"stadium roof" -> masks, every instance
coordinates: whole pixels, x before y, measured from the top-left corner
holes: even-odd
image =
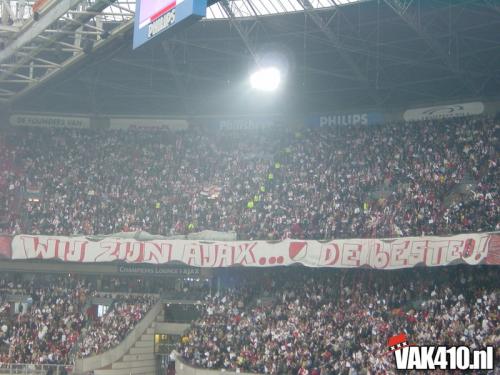
[[[243,18],[246,17],[254,17],[304,11],[306,9],[303,3],[299,0],[235,0],[237,1],[232,1],[231,6],[235,17]],[[331,8],[336,6],[345,5],[365,0],[310,0],[311,5],[314,9]],[[231,17],[220,2],[217,2],[209,7],[207,11],[207,19],[227,19]]]
[[[500,29],[500,7],[496,1],[412,0],[223,0],[210,3],[206,19],[186,29],[149,43],[136,51],[131,51],[131,37],[135,0],[47,0],[39,21],[33,21],[30,1],[10,0],[10,8],[3,7],[0,37],[4,46],[0,53],[0,99],[15,109],[91,113],[210,114],[233,112],[321,111],[326,109],[405,106],[414,103],[496,96],[500,91],[500,41],[494,37]],[[290,72],[285,93],[281,97],[257,99],[242,91],[242,81],[255,61],[256,54],[277,49],[290,58]]]

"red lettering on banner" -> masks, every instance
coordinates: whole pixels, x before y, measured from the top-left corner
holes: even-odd
[[[45,240],[45,244],[39,237],[33,236],[20,236],[23,244],[23,249],[27,259],[49,259],[58,258],[65,261],[83,261],[85,255],[86,245],[88,241],[62,241],[56,238],[50,238]]]
[[[103,241],[99,242],[99,247],[104,250],[98,254],[94,258],[95,263],[99,261],[102,262],[107,262],[116,260],[120,259],[119,254],[120,256],[120,242],[115,240],[112,241],[108,240]]]
[[[390,259],[390,255],[387,251],[383,251],[385,250],[385,243],[377,241],[375,241],[373,251],[372,250],[373,255],[370,259],[370,265],[375,268],[379,269],[383,269],[387,267],[389,264]]]
[[[354,267],[360,267],[360,256],[362,248],[362,244],[344,243],[342,249],[342,260],[341,264],[345,266]]]
[[[425,265],[429,265],[429,258],[428,245],[427,247],[428,241],[423,240],[423,241],[419,240],[415,240],[411,242],[411,253],[414,254],[422,254],[422,258]]]
[[[245,243],[238,246],[239,253],[238,254],[235,258],[234,260],[234,264],[239,264],[244,265],[255,264],[256,262],[255,256],[253,252],[253,250],[257,244],[257,242],[253,242],[255,243]]]
[[[127,242],[126,244],[125,261],[131,263],[142,263],[144,260],[144,242]]]
[[[85,258],[86,248],[88,241],[76,240],[69,241],[59,241],[57,253],[58,252],[60,258],[65,260],[63,261],[79,262],[83,262]],[[64,244],[63,257],[61,258],[61,249],[60,251],[61,244]]]
[[[120,241],[116,241],[114,250],[112,251],[110,255],[114,260],[119,260],[124,258],[121,256],[122,248],[122,244]]]
[[[464,242],[464,247],[462,253],[462,258],[467,258],[471,257],[474,251],[475,245],[475,240],[473,239],[466,239]]]
[[[219,267],[230,266],[236,264],[240,264],[244,265],[249,264],[256,264],[255,255],[253,252],[253,248],[257,245],[256,241],[255,243],[246,243],[236,246],[232,246],[229,244],[222,243],[208,244],[191,244],[184,249],[183,261],[190,265],[206,267]]]
[[[474,246],[476,242],[472,239],[466,241],[468,246],[467,250],[470,252],[470,256],[471,262],[467,262],[474,265],[484,258],[486,258],[488,253],[488,246],[492,236],[486,235],[481,237],[480,237],[478,246]],[[472,245],[472,249],[470,248]]]
[[[47,242],[47,248],[50,249],[54,248],[54,252],[55,256],[54,257],[64,260],[65,254],[65,252],[62,246],[61,245],[61,250],[59,246],[60,244],[60,240],[58,239],[49,239]]]
[[[192,244],[185,246],[182,261],[187,264],[189,265],[196,266],[204,266],[203,247],[203,245],[199,245],[192,243]]]
[[[337,240],[326,243],[315,241],[292,241],[278,244],[261,241],[235,242],[215,242],[174,240],[138,241],[127,239],[106,238],[100,241],[89,241],[82,237],[73,238],[67,237],[19,235],[12,240],[12,259],[59,259],[72,262],[108,262],[120,260],[132,263],[144,263],[163,264],[175,260],[181,261],[189,265],[201,267],[226,267],[238,264],[244,266],[270,266],[295,262],[299,262],[311,267],[361,267],[367,265],[373,268],[386,269],[411,267],[420,264],[431,266],[447,265],[461,261],[470,264],[477,264],[489,257],[491,234],[480,234],[458,235],[450,238],[430,237],[384,240]]]
[[[318,265],[321,266],[332,266],[336,264],[340,257],[340,250],[337,244],[333,243],[330,243],[323,247],[322,247],[319,261]]]
[[[218,267],[230,266],[234,264],[234,256],[233,258],[234,251],[234,247],[230,247],[226,245],[222,244],[216,244],[214,246],[216,250],[217,259],[216,263]]]
[[[461,255],[462,253],[461,249],[463,244],[463,241],[457,240],[451,240],[447,242],[449,243],[448,244],[446,256],[446,263],[450,263],[458,259],[461,259]]]
[[[410,241],[405,241],[403,242],[398,242],[391,244],[391,253],[390,251],[391,259],[391,266],[396,266],[403,267],[408,265],[409,261],[410,253],[410,249],[409,247]]]
[[[447,250],[449,245],[449,241],[445,240],[440,241],[427,241],[427,254],[431,254],[427,259],[431,258],[430,265],[440,265],[444,264],[447,257]]]
[[[216,256],[215,251],[212,251],[211,247],[207,245],[199,245],[200,257],[200,261],[199,265],[202,266],[206,266],[213,267],[215,264],[216,260]]]
[[[27,259],[39,258],[40,259],[49,259],[55,257],[55,248],[49,248],[48,244],[49,240],[45,243],[41,243],[39,237],[29,236],[21,236],[21,238],[23,245],[24,252]]]
[[[169,262],[172,260],[172,244],[164,242],[159,243],[151,242],[144,242],[144,262],[152,263],[157,264],[161,264]]]
[[[421,263],[425,263],[426,259],[426,249],[421,247],[416,247],[410,246],[411,242],[412,241],[405,241],[410,250],[409,251],[409,264],[410,266],[414,266]]]
[[[58,259],[64,260],[65,252],[63,248],[63,246],[62,245],[60,250],[59,246],[60,244],[60,240],[58,239],[49,239],[47,242],[47,248],[49,249],[53,248],[54,250],[55,258],[60,258]]]

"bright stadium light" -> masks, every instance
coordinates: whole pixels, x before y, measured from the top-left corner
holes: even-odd
[[[250,77],[250,83],[252,87],[257,90],[266,91],[275,91],[279,87],[281,80],[281,73],[279,69],[275,67],[268,67],[264,68],[261,68],[254,72]]]

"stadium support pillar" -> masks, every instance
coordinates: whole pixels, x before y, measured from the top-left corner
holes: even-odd
[[[12,11],[8,0],[2,0],[2,16],[1,20],[3,25],[7,25],[8,24],[9,16],[13,19],[15,18],[13,17],[12,16]]]
[[[27,25],[25,30],[11,43],[7,46],[4,50],[0,51],[0,62],[4,61],[13,55],[18,50],[25,45],[29,43],[37,37],[55,21],[76,5],[83,0],[58,0],[52,8],[44,13],[38,22],[30,21]]]
[[[18,1],[17,12],[17,20],[21,21],[24,17],[24,15],[26,7],[26,0],[20,0]]]
[[[78,54],[79,54],[79,50],[81,49],[81,45],[82,37],[83,26],[82,26],[78,28],[77,28],[75,32],[74,44],[75,50],[73,53],[74,56]]]
[[[245,46],[253,58],[256,59],[256,55],[254,49],[250,44],[249,39],[249,35],[257,23],[255,21],[250,28],[245,30],[241,22],[237,21],[236,17],[228,1],[229,0],[222,0],[220,3],[225,12],[228,14],[230,23],[234,27],[241,38]]]
[[[97,15],[95,18],[96,25],[96,29],[97,29],[102,32],[103,30],[103,16],[101,15]],[[97,40],[101,40],[101,38],[100,34],[97,34]]]

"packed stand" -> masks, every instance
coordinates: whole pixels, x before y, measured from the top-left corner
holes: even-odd
[[[85,321],[85,317],[81,310],[85,303],[90,291],[84,283],[65,278],[61,278],[49,286],[41,286],[34,280],[20,284],[0,280],[0,289],[7,291],[12,294],[29,298],[19,300],[18,304],[7,301],[5,294],[0,305],[0,365],[12,363],[55,364],[67,364],[68,355],[80,333]]]
[[[154,297],[146,297],[143,293],[139,295],[117,294],[113,291],[99,292],[95,289],[95,283],[86,278],[79,278],[74,276],[64,277],[34,277],[30,279],[17,280],[4,278],[0,279],[0,368],[13,364],[71,364],[77,355],[87,356],[103,352],[117,345],[145,315],[154,302]],[[93,304],[94,296],[113,302],[103,317],[98,318],[91,312],[98,306]]]
[[[15,214],[19,205],[19,193],[21,188],[19,174],[20,176],[20,171],[16,168],[15,161],[16,159],[15,154],[8,145],[4,137],[0,133],[0,232],[2,227],[8,228],[19,219]],[[15,227],[15,223],[13,228],[20,230],[20,227]]]
[[[131,295],[129,296],[120,296],[115,299],[113,304],[103,316],[96,319],[86,328],[86,333],[83,339],[79,345],[79,357],[85,357],[101,353],[110,349],[118,345],[145,315],[154,303],[155,299],[151,297],[144,297],[137,295]]]
[[[498,161],[498,121],[483,116],[413,123],[398,123],[367,127],[312,128],[297,130],[281,127],[256,131],[221,131],[200,127],[181,132],[147,132],[46,129],[13,129],[4,136],[24,173],[13,177],[13,186],[18,186],[27,194],[37,194],[40,203],[26,200],[20,218],[11,220],[5,229],[12,233],[20,232],[64,235],[81,234],[105,234],[138,229],[165,235],[180,234],[207,229],[237,232],[241,239],[279,239],[287,237],[318,239],[357,237],[383,237],[499,230]],[[447,197],[469,179],[471,183],[461,203],[448,202]]]
[[[201,318],[193,323],[190,330],[181,340],[178,350],[182,360],[196,367],[268,374],[325,375],[329,374],[356,375],[379,375],[396,374],[393,356],[388,355],[387,338],[402,332],[407,334],[411,342],[417,345],[466,345],[473,349],[481,349],[489,345],[496,347],[495,364],[500,358],[500,323],[498,268],[486,268],[448,267],[437,270],[417,269],[390,272],[358,270],[340,271],[325,270],[289,269],[267,275],[263,272],[254,272],[259,282],[249,287],[244,282],[207,299]],[[499,367],[487,374],[500,374]]]

